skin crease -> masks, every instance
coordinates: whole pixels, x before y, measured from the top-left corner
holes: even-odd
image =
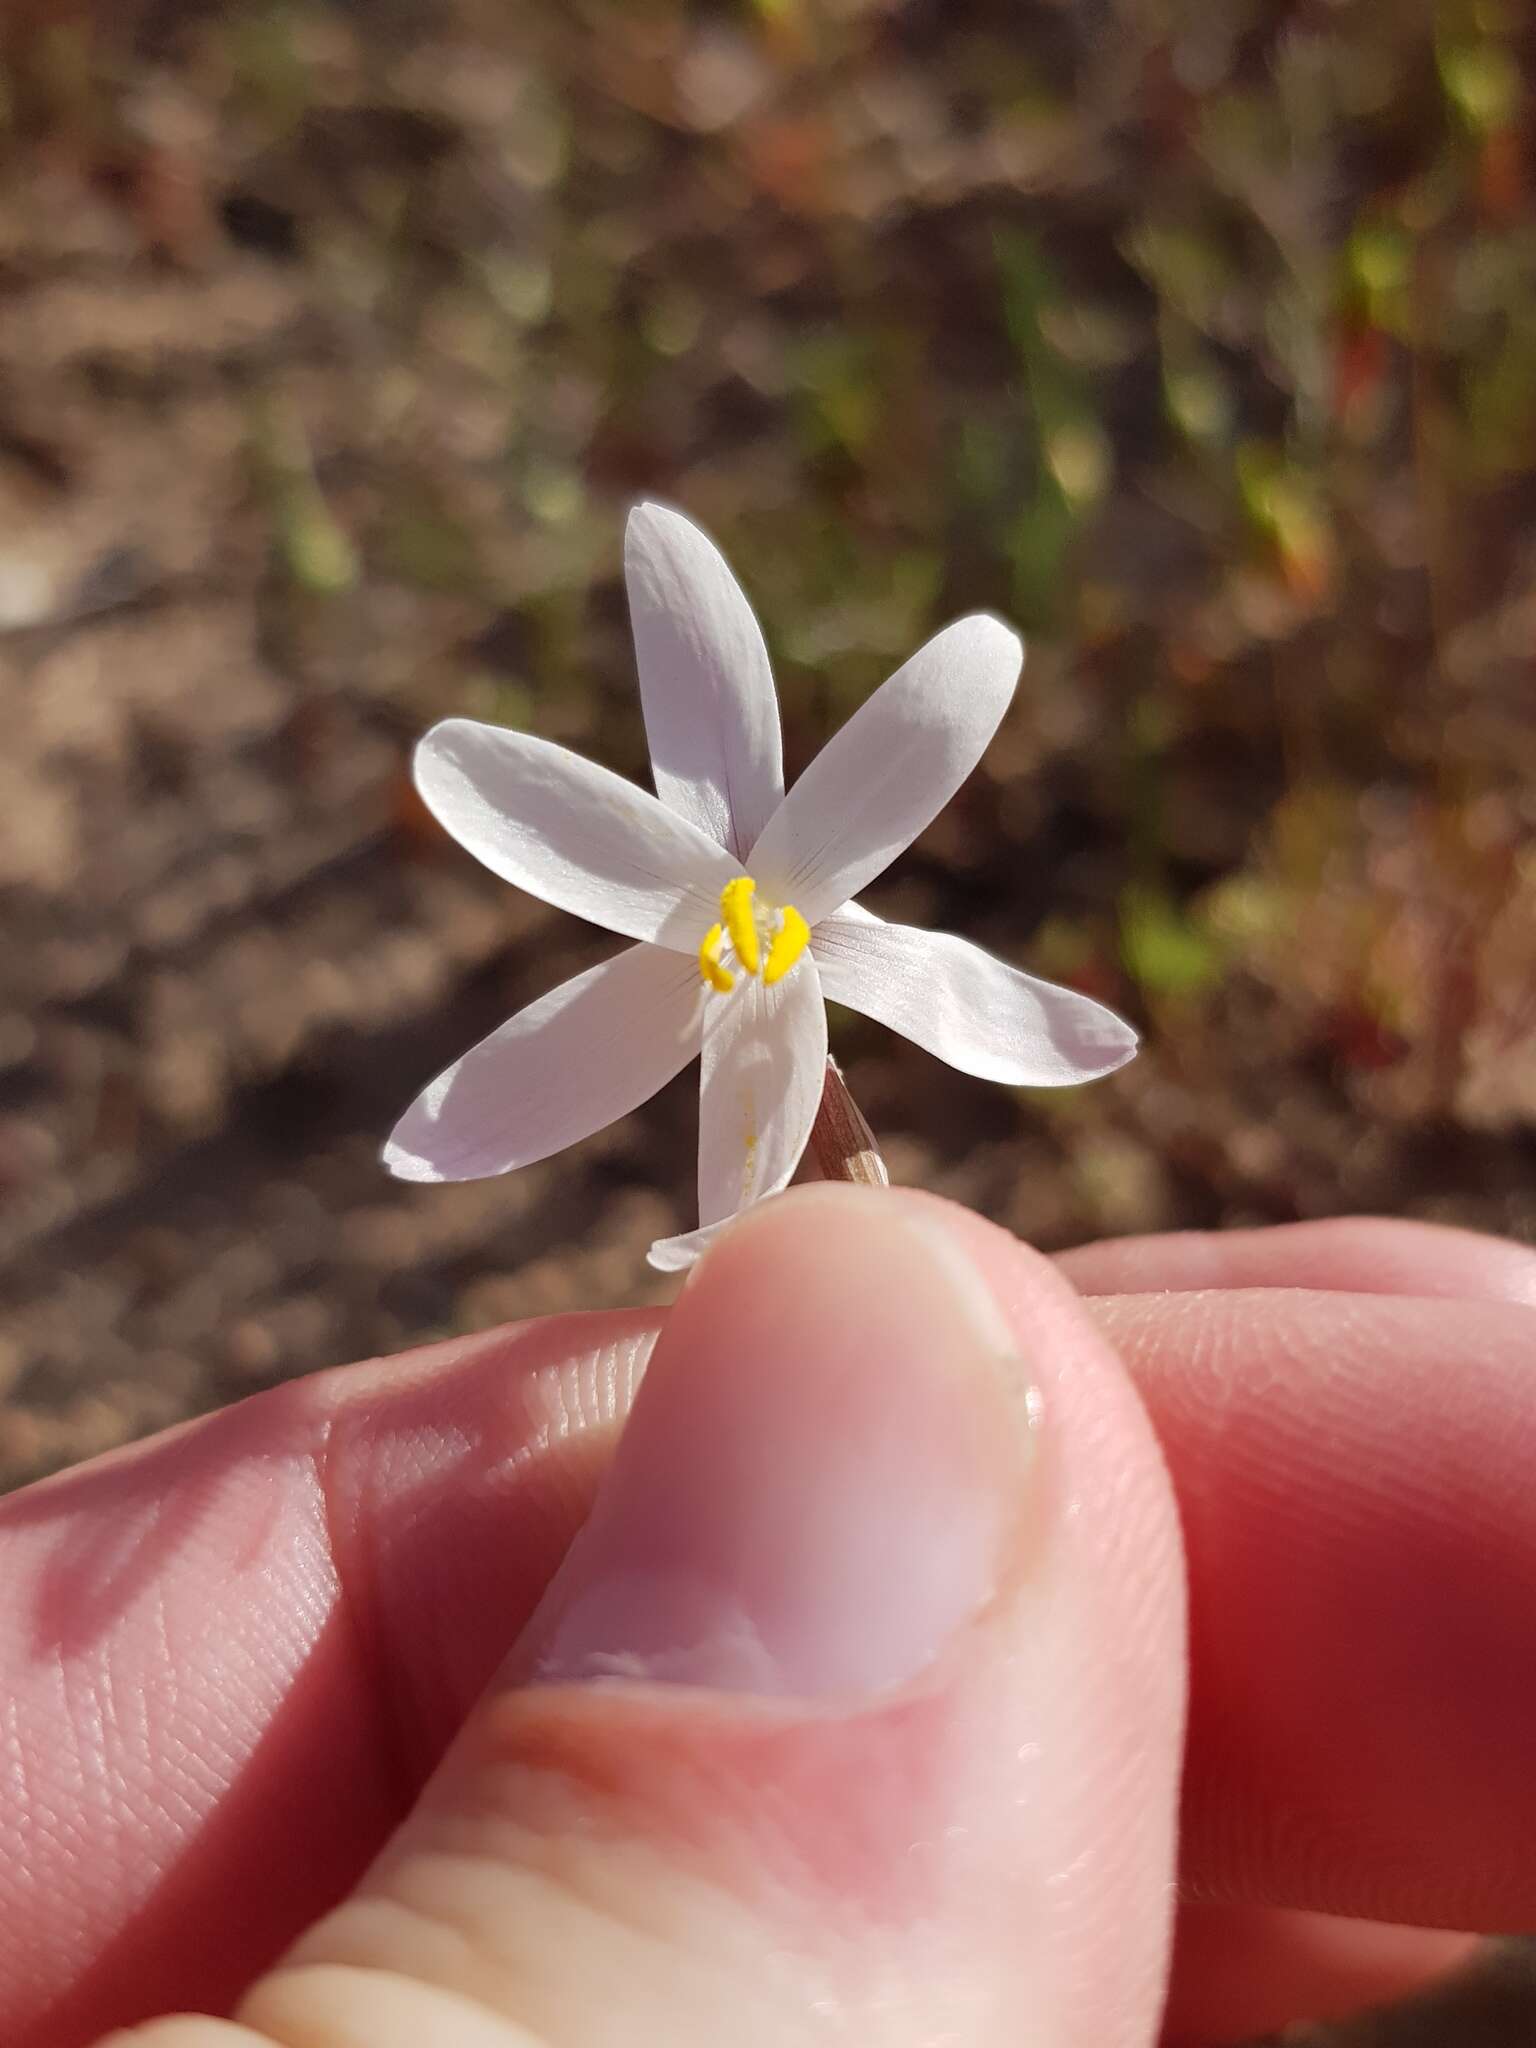
[[[658,1319],[563,1318],[305,1382],[0,1502],[0,1657],[7,1675],[0,1824],[0,2038],[20,2048],[75,2048],[108,2028],[178,2004],[226,2011],[238,1989],[360,1876],[534,1607],[588,1505]],[[1213,2039],[1411,1982],[1455,1953],[1443,1937],[1405,1936],[1384,1959],[1379,1930],[1330,1958],[1306,1939],[1311,1909],[1476,1928],[1515,1927],[1536,1913],[1531,1798],[1514,1722],[1531,1650],[1521,1637],[1536,1569],[1536,1513],[1522,1492],[1530,1466],[1531,1254],[1427,1227],[1366,1223],[1094,1248],[1062,1262],[1130,1363],[1178,1491],[1189,1548],[1192,1642],[1183,1878],[1215,1903],[1185,1917],[1180,1950],[1196,1964],[1240,1937],[1253,1963],[1247,1985],[1176,1976],[1170,2036]],[[507,1692],[458,1748],[433,1802],[433,1826],[477,1825],[522,1854],[540,1797],[555,1840],[572,1775],[540,1775],[551,1741],[596,1760],[636,1741],[633,1715],[616,1734],[571,1690],[552,1707]],[[1093,1331],[1034,1259],[976,1220],[955,1215],[999,1303],[1053,1351],[1061,1379],[1118,1384]],[[631,1819],[622,1831],[647,1885],[673,1888],[745,1942],[766,1908],[717,1870],[698,1896],[677,1878],[676,1825],[703,1826],[686,1772],[658,1846]],[[418,1990],[386,1982],[405,2034],[466,2044],[526,2039],[455,2010],[456,2031],[424,2035]],[[1054,1820],[1066,1851],[1114,1840],[1121,1813],[1096,1807],[1081,1783]],[[1154,1522],[1160,1466],[1129,1404],[1108,1478],[1130,1462]],[[310,2013],[280,2038],[330,2048],[349,2007],[312,1971]],[[1258,1592],[1280,1617],[1295,1684],[1275,1686],[1276,1641],[1239,1625]],[[136,2037],[187,2048],[250,2036],[187,2020]],[[986,1694],[973,1633],[951,1671],[952,1700]],[[836,1762],[790,1774],[812,1805],[836,1794]],[[982,1920],[977,1980],[1020,1938]],[[719,1855],[751,1864],[751,1801]],[[656,1939],[681,1978],[688,1910]],[[1380,1752],[1384,1718],[1400,1726],[1417,1769]],[[553,2042],[561,2016],[558,1970],[537,2020]],[[664,1701],[644,1741],[665,1758],[672,1707]],[[631,1886],[593,1919],[599,1947]],[[716,1755],[747,1768],[729,1728]],[[1230,1241],[1237,1290],[1224,1291],[1221,1258]],[[1181,1662],[1173,1621],[1162,1667],[1164,1673]],[[1090,1885],[1073,1933],[1095,1925]],[[1454,1631],[1455,1659],[1422,1654]]]

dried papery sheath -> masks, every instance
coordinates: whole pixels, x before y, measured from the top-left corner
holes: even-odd
[[[714,544],[679,513],[648,503],[631,513],[626,539],[626,575],[656,796],[544,739],[460,718],[433,727],[416,750],[415,781],[426,804],[450,835],[503,879],[635,942],[524,1009],[436,1078],[408,1109],[385,1148],[386,1165],[404,1179],[442,1182],[502,1173],[549,1156],[629,1112],[700,1056],[699,1228],[651,1246],[653,1265],[680,1271],[739,1210],[786,1187],[810,1143],[847,1177],[884,1179],[877,1148],[827,1058],[826,998],[886,1024],[965,1073],[1018,1086],[1075,1084],[1111,1072],[1134,1054],[1135,1033],[1101,1004],[1023,973],[957,938],[881,921],[853,900],[932,821],[976,765],[1010,702],[1024,656],[1018,637],[992,616],[972,615],[942,630],[869,697],[786,794],[777,702],[763,637],[747,602]]]
[[[889,1186],[889,1175],[875,1136],[851,1094],[836,1062],[828,1057],[822,1098],[811,1133],[810,1150],[822,1179],[880,1187]]]

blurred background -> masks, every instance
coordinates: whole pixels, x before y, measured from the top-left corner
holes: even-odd
[[[982,771],[870,900],[1108,999],[1146,1032],[1132,1068],[1083,1092],[1011,1093],[964,1079],[851,1017],[834,1040],[898,1178],[953,1193],[1049,1249],[1093,1235],[1378,1210],[1536,1237],[1536,21],[1518,0],[1060,0],[272,0],[8,0],[0,45],[0,1483],[14,1483],[297,1372],[508,1317],[654,1296],[645,1243],[693,1221],[693,1080],[584,1146],[520,1177],[442,1190],[391,1184],[376,1157],[393,1117],[442,1063],[610,943],[500,886],[442,838],[409,789],[412,738],[452,711],[526,727],[643,776],[643,742],[618,571],[624,509],[641,492],[672,499],[715,532],[755,599],[779,667],[791,772],[929,630],[967,607],[997,608],[1032,638],[1020,697]],[[1530,2008],[1494,1987],[1486,2040],[1530,2040]]]
[[[412,738],[450,711],[526,726],[643,777],[643,739],[618,571],[625,506],[645,491],[676,501],[716,533],[757,603],[780,669],[790,771],[937,622],[974,605],[1003,611],[1032,639],[1019,700],[982,770],[873,899],[1110,1000],[1145,1029],[1144,1056],[1105,1085],[1013,1094],[962,1078],[877,1028],[840,1017],[835,1041],[898,1178],[949,1191],[1049,1248],[1093,1235],[1375,1209],[1536,1236],[1536,158],[1530,102],[1536,23],[1511,1],[1018,5],[1015,0],[548,0],[283,0],[241,7],[182,0],[10,0],[3,32],[0,181],[0,1476],[13,1482],[291,1373],[506,1317],[647,1295],[646,1241],[693,1219],[694,1081],[547,1167],[460,1189],[395,1186],[375,1163],[392,1118],[443,1062],[610,943],[502,887],[442,838],[409,789]]]
[[[758,605],[780,669],[790,771],[937,622],[974,605],[1010,615],[1033,643],[1017,705],[982,771],[874,897],[1117,1004],[1148,1038],[1132,1069],[1087,1091],[1008,1093],[961,1078],[874,1027],[839,1018],[837,1045],[898,1177],[950,1191],[1047,1247],[1097,1234],[1378,1209],[1536,1235],[1536,157],[1529,103],[1536,25],[1514,5],[1033,5],[1007,0],[651,0],[281,0],[272,5],[10,0],[0,95],[0,1202],[0,1468],[13,1481],[284,1375],[503,1317],[645,1294],[644,1243],[692,1219],[693,1081],[577,1151],[515,1178],[441,1191],[391,1185],[375,1161],[392,1118],[441,1063],[608,943],[496,883],[443,839],[409,790],[412,738],[449,711],[525,726],[643,777],[643,739],[618,572],[625,506],[647,491],[680,503],[718,536]]]
[[[508,1317],[654,1295],[644,1245],[694,1218],[695,1083],[688,1075],[640,1115],[521,1177],[437,1190],[391,1184],[376,1153],[397,1112],[448,1058],[612,943],[498,884],[438,833],[407,781],[412,738],[452,711],[527,727],[640,777],[646,761],[618,568],[625,508],[641,492],[676,501],[717,535],[757,604],[779,667],[790,772],[931,629],[967,607],[995,607],[1031,636],[1025,682],[982,771],[870,900],[1108,999],[1145,1030],[1144,1056],[1104,1085],[1013,1094],[960,1077],[878,1028],[839,1017],[834,1040],[898,1178],[955,1194],[1049,1249],[1093,1235],[1378,1210],[1536,1236],[1536,21],[1513,0],[1362,0],[1356,5],[996,0],[270,0],[8,0],[0,49],[0,1482],[15,1482],[293,1373]]]

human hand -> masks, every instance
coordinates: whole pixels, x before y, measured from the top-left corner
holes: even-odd
[[[1177,1869],[1187,1895],[1169,2035],[1214,2040],[1409,1982],[1459,1953],[1460,1937],[1343,1926],[1314,1913],[1477,1931],[1536,1920],[1536,1780],[1529,1768],[1536,1535],[1530,1383],[1536,1255],[1422,1226],[1346,1223],[1094,1247],[1052,1266],[967,1213],[925,1197],[820,1187],[770,1203],[728,1235],[669,1313],[562,1317],[296,1383],[0,1502],[0,2038],[13,2048],[69,2048],[160,2011],[239,2009],[239,2022],[162,2020],[131,2036],[135,2048],[524,2048],[633,2043],[1141,2044],[1159,2035],[1188,1674],[1188,1747]],[[654,1340],[654,1362],[620,1449],[617,1430]]]

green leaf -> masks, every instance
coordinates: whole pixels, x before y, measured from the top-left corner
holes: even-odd
[[[1218,979],[1222,968],[1221,952],[1211,936],[1188,916],[1162,888],[1133,883],[1123,891],[1120,903],[1121,953],[1127,971],[1140,987],[1155,995],[1188,996],[1202,992]]]

